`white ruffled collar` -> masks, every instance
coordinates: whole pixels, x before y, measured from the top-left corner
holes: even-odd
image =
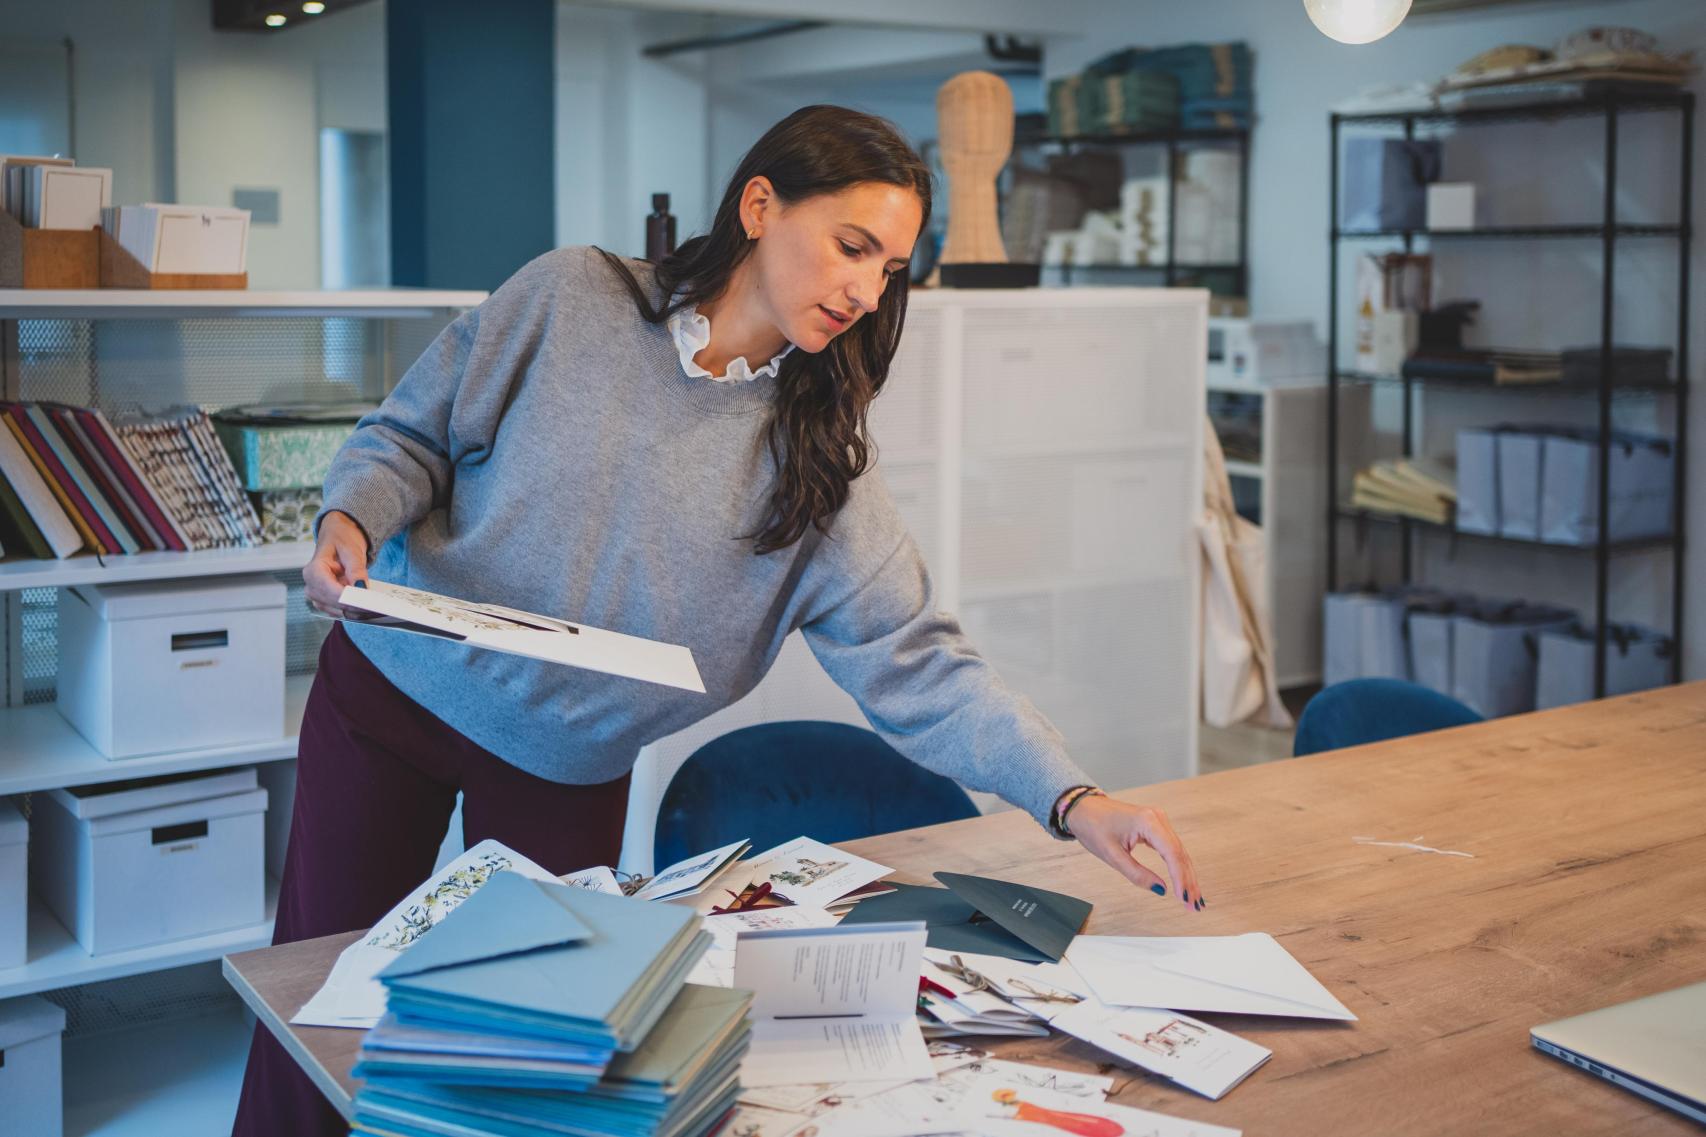
[[[711,331],[709,319],[698,312],[695,306],[689,305],[668,316],[667,325],[677,348],[682,368],[689,377],[703,378],[722,383],[739,383],[777,375],[782,361],[796,347],[791,343],[757,371],[752,370],[744,356],[737,357],[730,362],[725,375],[715,377],[705,368],[695,362],[694,357],[710,343]]]

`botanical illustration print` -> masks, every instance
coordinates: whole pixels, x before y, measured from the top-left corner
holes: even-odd
[[[1101,1102],[1110,1088],[1111,1080],[1105,1077],[1046,1067],[986,1058],[976,1058],[971,1062],[940,1074],[939,1081],[957,1085],[997,1078],[1021,1089],[1039,1089],[1062,1095]]]
[[[453,871],[433,885],[416,904],[411,905],[400,914],[398,922],[383,931],[377,932],[367,941],[368,945],[400,951],[410,946],[464,900],[486,883],[494,873],[511,867],[511,859],[499,853],[487,853],[476,863]]]
[[[1123,1137],[1127,1132],[1124,1126],[1114,1119],[1085,1113],[1056,1109],[1026,1100],[1015,1090],[1008,1088],[994,1090],[990,1099],[1003,1109],[1002,1117],[1032,1123],[1082,1137]]]
[[[452,623],[490,631],[546,631],[578,633],[578,629],[565,622],[492,604],[481,604],[414,589],[386,582],[387,591],[409,601],[423,610]]]
[[[804,887],[815,883],[846,867],[849,862],[841,861],[831,861],[821,862],[802,857],[791,867],[786,867],[768,874],[771,881],[797,887]]]
[[[1141,1039],[1120,1031],[1115,1031],[1116,1036],[1143,1049],[1164,1057],[1172,1058],[1202,1042],[1207,1036],[1206,1030],[1197,1024],[1175,1019],[1158,1029],[1144,1034]]]
[[[719,858],[719,853],[713,853],[699,861],[670,871],[647,882],[647,887],[653,887],[664,885],[676,880],[705,872],[718,862]]]

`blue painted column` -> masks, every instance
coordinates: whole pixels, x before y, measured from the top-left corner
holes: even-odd
[[[391,0],[386,6],[386,25],[392,282],[404,286],[494,289],[524,263],[554,246],[555,0]]]

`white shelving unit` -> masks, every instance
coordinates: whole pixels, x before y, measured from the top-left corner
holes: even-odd
[[[445,323],[486,299],[482,291],[379,289],[340,291],[0,290],[0,397],[94,403],[109,409],[189,403],[211,406],[381,397]],[[0,796],[28,794],[53,788],[292,759],[312,675],[295,673],[286,680],[286,733],[275,740],[112,761],[93,749],[47,702],[25,701],[21,659],[41,645],[24,637],[23,592],[99,583],[187,578],[256,572],[290,574],[305,564],[312,546],[295,541],[251,548],[97,558],[83,553],[63,560],[0,559]],[[242,1073],[248,1030],[240,1014],[224,1012],[66,1040],[67,1134],[113,1134],[220,1130],[228,1125]],[[27,963],[0,973],[0,999],[134,977],[205,962],[270,943],[278,883],[267,881],[265,920],[255,925],[124,952],[90,956],[39,901],[29,905]]]
[[[267,879],[265,919],[257,924],[120,952],[90,956],[46,906],[32,899],[29,915],[29,962],[22,967],[0,970],[0,999],[157,971],[221,958],[225,955],[265,946],[270,943],[278,895],[277,881]]]
[[[313,546],[306,542],[283,542],[251,548],[217,549],[187,552],[151,552],[100,558],[86,552],[60,560],[21,559],[0,561],[0,591],[42,587],[59,587],[300,569],[306,563]]]
[[[113,761],[98,752],[48,704],[0,709],[0,796],[29,793],[47,789],[213,769],[295,758],[297,735],[312,677],[291,675],[286,682],[286,734],[278,739],[234,746],[171,752]]]
[[[148,319],[312,317],[399,319],[427,317],[477,306],[487,296],[485,292],[402,288],[334,291],[167,290],[94,289],[90,290],[0,289],[0,320],[47,318],[80,319],[144,318]]]

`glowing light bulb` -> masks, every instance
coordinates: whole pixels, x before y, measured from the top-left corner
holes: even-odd
[[[269,27],[273,28],[282,27],[287,21],[286,16],[276,13],[265,16],[264,23]]]
[[[319,0],[307,0],[302,5],[302,12],[309,15],[317,15],[323,13],[325,9],[325,4]]]
[[[1309,18],[1322,33],[1338,41],[1349,44],[1364,44],[1383,38],[1399,26],[1411,8],[1411,0],[1302,0]]]

